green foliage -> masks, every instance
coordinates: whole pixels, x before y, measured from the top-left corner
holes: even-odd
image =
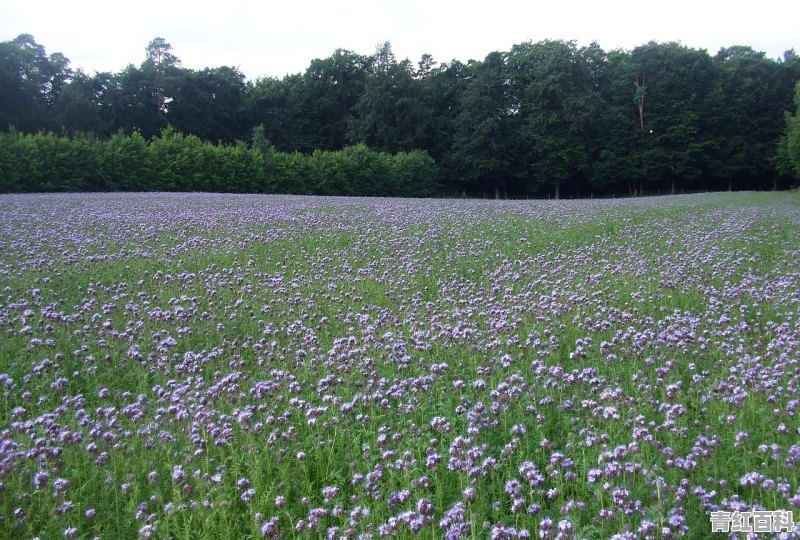
[[[571,181],[579,181],[585,178],[593,161],[601,116],[602,103],[590,72],[589,57],[573,43],[546,41],[535,44],[524,44],[513,49],[511,58],[521,81],[520,109],[523,125],[521,129],[527,151],[528,175],[529,183],[548,189],[553,188],[557,199],[560,194],[560,187]]]
[[[167,109],[167,115],[170,123],[179,131],[193,134],[206,141],[231,143],[246,136],[247,130],[244,114],[244,105],[246,101],[246,86],[243,74],[236,69],[227,67],[197,71],[185,70],[179,73],[175,82],[175,90]]]
[[[798,82],[795,88],[794,102],[795,104],[795,113],[792,115],[787,115],[786,122],[786,133],[785,138],[781,140],[784,144],[783,148],[786,158],[784,161],[789,163],[794,170],[797,177],[800,177],[800,82]]]
[[[150,41],[141,62],[113,74],[72,71],[63,53],[49,53],[28,34],[0,44],[0,129],[7,130],[1,171],[5,190],[100,189],[155,189],[399,195],[440,193],[499,196],[575,196],[786,187],[796,181],[797,123],[791,98],[800,75],[800,58],[792,50],[776,61],[746,46],[725,47],[715,55],[675,43],[650,42],[630,50],[603,51],[595,42],[583,48],[566,41],[524,42],[486,56],[484,60],[439,65],[427,54],[416,65],[396,58],[388,41],[368,56],[341,49],[326,58],[313,59],[305,72],[249,82],[238,69],[226,66],[199,70],[186,69],[163,37]],[[399,163],[412,164],[436,179],[411,178]],[[91,141],[81,144],[83,134],[109,139],[110,150]],[[71,137],[69,145],[55,135],[21,136],[13,130],[26,134],[55,133]],[[26,163],[31,177],[19,178],[17,164]],[[415,149],[425,151],[423,160],[409,159]],[[77,167],[87,169],[79,177],[71,174]],[[41,158],[55,163],[32,163]],[[424,164],[433,157],[436,167]],[[249,137],[257,127],[258,139]]]
[[[0,43],[0,121],[0,129],[12,125],[26,132],[58,127],[49,113],[72,73],[69,67],[69,60],[60,53],[46,54],[45,48],[34,40],[32,35],[22,34],[12,40]]]
[[[439,173],[435,161],[424,151],[416,150],[409,152],[403,152],[396,154],[391,162],[391,174],[392,182],[385,193],[389,195],[406,196],[432,196],[436,194]]]
[[[362,144],[335,151],[315,151],[312,155],[276,151],[266,138],[262,127],[254,129],[252,145],[240,142],[231,145],[206,143],[194,135],[185,135],[170,126],[148,141],[138,130],[129,135],[118,132],[105,141],[89,136],[58,136],[51,133],[23,134],[15,130],[0,134],[0,192],[83,191],[193,191],[250,193],[254,192],[304,194],[376,196],[384,194],[402,196],[427,196],[435,193],[437,185],[437,168],[432,158],[424,151],[401,152],[394,155],[373,150]]]
[[[13,131],[5,134],[0,139],[3,148],[0,153],[3,157],[3,165],[0,171],[0,188],[4,191],[35,191],[39,192],[62,191],[86,191],[102,189],[98,172],[98,143],[92,138],[81,136],[72,140],[49,133],[41,133],[26,135]]]
[[[468,66],[470,82],[461,95],[459,106],[460,111],[454,122],[455,133],[452,151],[449,161],[462,180],[462,185],[472,190],[505,190],[512,181],[517,166],[516,161],[521,153],[518,140],[515,136],[518,130],[519,120],[517,105],[507,83],[509,76],[506,64],[506,54],[493,51],[484,61]]]
[[[396,62],[389,43],[385,43],[376,53],[372,62],[373,68],[366,80],[363,91],[353,108],[349,123],[348,138],[351,142],[362,143],[381,151],[394,152],[415,148],[423,130],[426,113],[423,102],[419,98],[419,91],[414,79],[412,66],[408,60]]]
[[[126,135],[121,132],[116,133],[105,143],[104,148],[100,155],[100,168],[106,184],[122,191],[144,191],[152,189],[152,181],[148,159],[148,149],[146,141],[139,131],[135,131],[130,135]]]

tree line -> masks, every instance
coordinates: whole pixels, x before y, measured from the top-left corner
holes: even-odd
[[[724,48],[714,55],[676,43],[651,42],[630,50],[605,51],[596,44],[580,46],[570,41],[523,42],[478,61],[438,63],[428,54],[415,64],[395,57],[387,41],[368,56],[339,48],[328,58],[314,59],[303,73],[249,80],[236,68],[226,66],[196,70],[184,68],[165,39],[156,38],[147,46],[144,60],[117,73],[88,73],[72,69],[63,53],[50,54],[28,34],[0,44],[0,157],[0,191],[97,189],[180,189],[376,195],[428,195],[440,193],[499,196],[578,196],[732,189],[774,189],[795,185],[800,174],[800,128],[793,99],[800,100],[800,58],[791,50],[775,61],[745,45]],[[113,154],[147,155],[147,160],[119,159],[113,171]]]

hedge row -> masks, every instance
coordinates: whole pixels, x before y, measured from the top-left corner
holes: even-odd
[[[240,142],[233,145],[207,143],[192,135],[184,135],[170,127],[148,141],[138,132],[127,134],[119,133],[105,140],[90,136],[65,137],[49,133],[23,134],[13,130],[0,134],[0,192],[105,191],[188,191],[341,195],[365,195],[423,196],[435,194],[437,185],[437,167],[424,150],[391,154],[373,151],[364,145],[348,147],[340,151],[316,151],[310,154],[276,152],[257,130],[251,144]]]

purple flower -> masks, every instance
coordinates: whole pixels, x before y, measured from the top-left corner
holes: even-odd
[[[49,475],[44,471],[37,471],[33,477],[33,485],[35,489],[40,489],[45,488],[49,480]]]
[[[241,501],[246,504],[248,504],[252,499],[255,495],[256,491],[252,488],[249,488],[243,492],[240,497]]]
[[[539,486],[545,482],[545,477],[536,467],[531,461],[525,461],[520,466],[518,470],[519,473],[523,478],[529,482],[532,487]]]
[[[274,538],[278,535],[277,527],[278,517],[272,517],[267,521],[262,524],[260,531],[261,535],[268,538]]]
[[[54,496],[57,497],[64,495],[69,484],[68,480],[61,478],[56,478],[53,484],[54,488]]]
[[[603,471],[598,468],[593,468],[588,471],[587,476],[587,481],[591,484],[596,483],[603,475]]]
[[[186,474],[183,469],[181,465],[174,465],[172,471],[172,479],[173,483],[177,483],[182,482],[186,478]]]
[[[241,478],[237,480],[237,490],[241,492],[242,491],[246,490],[250,485],[250,483],[249,479],[245,478]]]
[[[572,534],[573,530],[573,526],[570,521],[566,519],[561,519],[558,524],[558,529],[559,533],[566,535]]]
[[[330,504],[339,494],[339,488],[335,486],[326,486],[321,489],[321,492],[326,504]]]

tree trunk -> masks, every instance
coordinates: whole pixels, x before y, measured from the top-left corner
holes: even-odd
[[[630,178],[629,178],[627,182],[628,184],[628,188],[629,196],[632,197],[634,196],[632,184]]]
[[[777,176],[773,178],[773,191],[777,191],[777,187],[778,181]]]
[[[675,178],[672,178],[671,183],[671,195],[675,195],[675,192],[676,182]]]
[[[555,187],[555,198],[556,200],[560,199],[560,185],[558,182]]]
[[[644,194],[643,183],[643,179],[640,179],[639,186],[639,196],[643,196]]]
[[[495,186],[495,199],[498,200],[499,200],[500,196],[499,195],[499,190],[497,186]]]

